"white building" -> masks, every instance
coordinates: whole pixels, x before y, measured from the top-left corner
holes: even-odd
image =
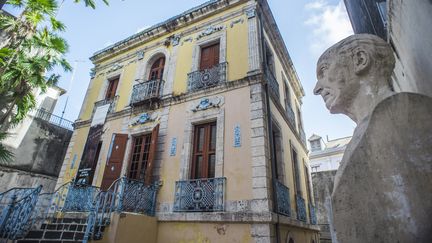
[[[310,144],[310,153],[309,155],[311,171],[312,173],[316,172],[336,170],[338,169],[347,145],[351,141],[351,136],[332,140],[325,142],[320,136],[313,134],[308,140]]]

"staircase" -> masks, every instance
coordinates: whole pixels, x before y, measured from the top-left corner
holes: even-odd
[[[87,225],[87,219],[73,218],[61,218],[57,219],[52,219],[43,224],[40,225],[40,227],[29,231],[29,233],[22,239],[15,241],[18,243],[63,243],[82,242],[85,232]]]

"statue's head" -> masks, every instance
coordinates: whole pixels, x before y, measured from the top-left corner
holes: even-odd
[[[328,49],[322,54],[317,63],[317,83],[313,94],[322,96],[327,108],[334,114],[339,113],[348,114],[351,107],[359,94],[375,96],[383,90],[392,90],[391,81],[391,75],[394,68],[395,62],[392,50],[389,44],[380,38],[374,35],[364,34],[357,34],[349,37],[339,42]]]

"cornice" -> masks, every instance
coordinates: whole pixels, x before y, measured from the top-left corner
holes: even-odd
[[[182,28],[202,20],[227,9],[248,1],[250,0],[212,0],[205,3],[180,14],[140,32],[129,37],[103,49],[94,53],[90,60],[95,63],[107,58],[107,56],[112,56],[112,55],[135,47],[138,45],[142,44],[169,34]]]

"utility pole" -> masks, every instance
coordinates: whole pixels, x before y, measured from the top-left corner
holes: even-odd
[[[83,60],[75,60],[74,62],[74,66],[72,72],[71,79],[70,79],[67,91],[67,96],[63,111],[61,117],[60,122],[60,124],[63,119],[65,111],[66,110],[69,98],[69,91],[71,90],[72,86],[75,76],[75,74],[77,67],[78,62],[86,62]]]

